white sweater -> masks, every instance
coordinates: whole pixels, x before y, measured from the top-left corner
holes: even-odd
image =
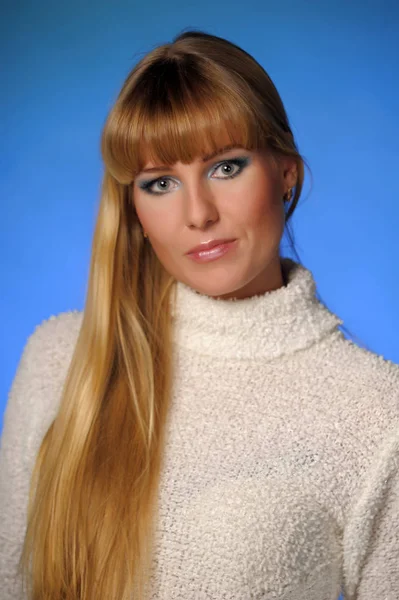
[[[157,523],[152,586],[152,600],[337,600],[342,589],[345,600],[399,600],[399,366],[346,340],[339,327],[343,322],[315,298],[316,286],[311,272],[287,257],[281,261],[287,277],[286,287],[244,300],[219,300],[200,294],[178,281],[177,305],[172,307],[174,318],[174,381],[172,406],[167,425],[167,441],[160,485],[160,511]],[[22,600],[19,583],[11,583],[23,541],[30,474],[41,440],[56,413],[62,387],[83,315],[77,311],[56,315],[39,325],[27,341],[11,390],[5,414],[0,457],[0,600]]]

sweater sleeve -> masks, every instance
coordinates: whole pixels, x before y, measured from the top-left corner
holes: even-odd
[[[399,600],[399,425],[396,425],[387,435],[362,482],[359,493],[352,506],[344,531],[344,579],[343,594],[344,600]]]
[[[26,595],[22,587],[21,578],[17,570],[26,531],[28,502],[32,472],[43,437],[54,418],[58,409],[61,388],[70,360],[70,339],[74,340],[75,331],[78,324],[75,314],[71,312],[51,317],[37,326],[26,342],[10,389],[4,414],[2,435],[0,442],[0,600],[26,600]]]
[[[41,363],[40,332],[37,330],[29,337],[23,350],[9,394],[4,414],[2,434],[0,444],[0,575],[2,600],[24,600],[20,579],[16,574],[26,528],[26,520],[31,472],[33,465],[31,454],[31,438],[34,404],[40,390],[42,370]]]

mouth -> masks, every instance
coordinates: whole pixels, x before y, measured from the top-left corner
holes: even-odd
[[[219,239],[215,239],[208,242],[204,242],[196,246],[186,253],[187,254],[192,254],[210,250],[215,247],[220,245],[223,244],[231,242],[235,240],[235,238],[221,238]]]
[[[201,263],[214,261],[219,259],[225,256],[235,250],[238,244],[238,240],[227,241],[218,244],[209,249],[205,250],[200,250],[193,252],[188,253],[187,256],[196,262]]]

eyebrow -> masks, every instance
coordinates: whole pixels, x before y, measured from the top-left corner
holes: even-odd
[[[206,162],[215,157],[221,154],[226,152],[231,149],[241,147],[234,144],[231,144],[224,147],[202,157],[202,162]],[[163,171],[171,171],[172,167],[168,165],[159,165],[154,167],[141,170],[141,173],[147,173],[154,172],[162,170]]]

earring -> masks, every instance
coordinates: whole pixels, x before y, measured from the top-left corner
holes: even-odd
[[[287,192],[283,197],[284,201],[289,202],[291,200],[292,194],[292,188],[289,188]]]
[[[143,232],[143,234],[144,238],[148,238],[148,234],[145,232]]]

